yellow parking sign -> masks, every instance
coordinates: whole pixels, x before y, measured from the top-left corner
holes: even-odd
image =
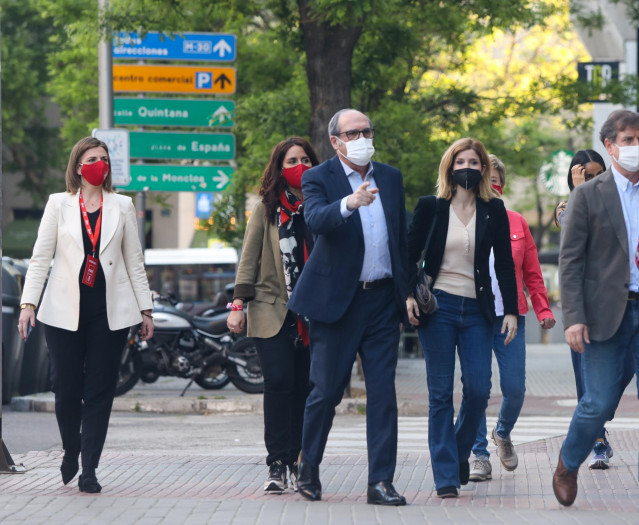
[[[113,69],[113,90],[117,92],[156,92],[202,94],[233,94],[236,89],[236,68],[228,67],[137,65],[114,64]]]

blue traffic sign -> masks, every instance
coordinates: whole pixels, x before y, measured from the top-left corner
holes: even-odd
[[[209,219],[213,210],[213,194],[206,192],[196,192],[196,218],[202,219],[206,220]]]
[[[232,34],[202,33],[186,33],[169,35],[157,32],[148,32],[143,38],[132,32],[122,32],[114,34],[112,48],[113,58],[118,59],[147,60],[181,60],[233,62],[236,58],[236,36]]]

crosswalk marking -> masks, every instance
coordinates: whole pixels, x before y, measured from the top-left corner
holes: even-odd
[[[554,416],[520,416],[511,434],[512,442],[517,445],[558,436],[566,434],[572,417]],[[422,452],[427,450],[428,444],[428,417],[399,417],[398,422],[398,452]],[[329,436],[325,453],[332,454],[351,454],[366,450],[366,425],[364,420],[348,428],[333,428]],[[639,429],[639,418],[617,418],[605,425],[608,430]],[[497,417],[487,417],[487,428],[489,434],[496,424]],[[490,438],[488,438],[489,451],[495,448]]]
[[[531,442],[563,435],[567,433],[571,417],[561,416],[520,416],[511,435],[514,444],[519,445]],[[339,424],[333,427],[329,435],[325,453],[333,455],[366,453],[366,422],[364,417],[350,419],[340,419]],[[428,452],[428,417],[399,417],[398,422],[398,453]],[[623,418],[619,417],[606,424],[607,430],[639,430],[639,418]],[[257,442],[251,445],[245,444],[229,449],[227,453],[237,455],[250,455],[261,454],[265,452],[264,442]],[[495,416],[488,416],[487,421],[488,434],[493,429],[497,421]],[[491,451],[495,448],[490,438],[488,438],[488,450]]]

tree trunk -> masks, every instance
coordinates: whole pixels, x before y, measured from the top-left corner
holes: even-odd
[[[321,161],[328,159],[335,154],[329,140],[327,126],[334,113],[341,109],[351,107],[351,66],[353,50],[362,31],[363,21],[358,21],[359,25],[347,27],[342,25],[331,25],[325,22],[317,22],[313,17],[310,0],[298,0],[306,57],[306,67],[308,83],[310,93],[311,111],[309,135],[311,142]]]

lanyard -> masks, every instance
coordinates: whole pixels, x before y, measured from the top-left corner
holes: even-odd
[[[97,242],[100,234],[101,224],[101,217],[103,198],[101,195],[100,212],[96,224],[96,228],[95,233],[93,232],[89,221],[87,212],[82,193],[80,193],[79,200],[83,218],[86,230],[93,247],[93,252],[92,256],[95,257],[95,251]]]

